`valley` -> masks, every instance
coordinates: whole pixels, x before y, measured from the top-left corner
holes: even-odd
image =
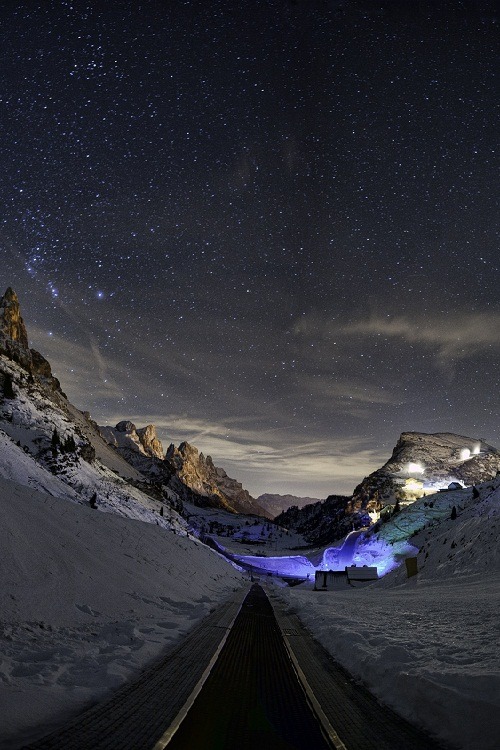
[[[259,579],[274,606],[293,614],[347,671],[385,704],[440,743],[464,750],[494,750],[500,735],[498,703],[500,672],[496,643],[500,561],[500,453],[482,440],[448,433],[402,433],[389,462],[361,482],[351,496],[334,495],[285,510],[276,518],[210,458],[186,442],[164,450],[153,425],[138,427],[125,418],[115,426],[101,426],[69,402],[46,360],[29,348],[16,294],[9,289],[0,301],[0,485],[2,565],[0,569],[1,646],[0,699],[6,710],[0,726],[0,745],[15,750],[38,740],[95,703],[109,698],[115,691],[182,642],[211,613]],[[342,580],[337,590],[316,590],[315,572],[365,567],[376,570],[376,580]],[[417,575],[410,575],[405,560],[413,560]]]

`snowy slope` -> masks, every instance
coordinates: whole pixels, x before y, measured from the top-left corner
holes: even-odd
[[[0,548],[2,552],[0,571],[0,703],[3,709],[0,721],[0,747],[13,749],[40,735],[116,687],[186,632],[215,605],[241,584],[242,576],[216,554],[191,538],[170,532],[156,525],[98,512],[86,505],[78,505],[0,477]]]
[[[51,492],[50,487],[59,487],[53,493],[86,504],[94,498],[99,510],[149,522],[179,531],[186,528],[185,522],[170,505],[167,498],[155,498],[143,490],[148,490],[145,478],[130,466],[104,442],[83,415],[58,394],[49,392],[38,384],[28,385],[26,375],[21,368],[4,357],[0,357],[0,369],[10,374],[13,379],[16,397],[0,402],[0,433],[3,437],[3,446],[11,438],[9,447],[0,451],[0,475]],[[61,441],[74,438],[77,450],[68,452],[57,450],[55,455],[51,450],[51,442],[55,429]],[[108,465],[103,464],[101,460],[108,460]],[[62,486],[67,485],[66,495]],[[134,485],[126,480],[133,479]],[[164,514],[160,516],[162,505]]]
[[[471,490],[440,494],[421,500],[396,516],[357,554],[367,562],[384,548],[397,553],[417,527],[422,529],[409,540],[418,559],[419,574],[407,580],[404,563],[377,582],[360,588],[316,593],[311,588],[281,590],[281,594],[300,615],[303,621],[339,662],[360,679],[384,702],[415,723],[461,750],[496,750],[500,745],[500,657],[498,647],[500,636],[500,477],[478,487],[479,497],[474,497]],[[457,508],[457,519],[450,519],[452,505]]]

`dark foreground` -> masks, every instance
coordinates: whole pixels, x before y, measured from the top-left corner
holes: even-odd
[[[114,693],[109,700],[95,705],[60,729],[52,733],[25,746],[31,750],[188,750],[325,750],[333,747],[339,750],[436,750],[439,745],[378,702],[367,690],[353,680],[310,635],[280,599],[273,597],[273,606],[259,584],[249,590],[247,586],[236,592],[206,618],[176,647],[135,680]],[[295,675],[300,672],[302,687]]]
[[[281,634],[269,600],[261,587],[254,584],[245,601],[218,660],[187,717],[168,745],[168,750],[235,750],[326,750],[331,747],[324,738],[319,725],[310,709],[286,651]]]

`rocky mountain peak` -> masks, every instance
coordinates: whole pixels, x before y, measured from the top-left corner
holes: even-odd
[[[464,486],[468,486],[486,481],[494,476],[500,468],[500,452],[480,438],[473,438],[453,433],[435,433],[403,432],[398,440],[390,458],[382,467],[368,476],[354,490],[352,507],[379,511],[385,504],[393,504],[398,500],[402,503],[409,503],[426,494],[430,494],[446,488],[453,482],[457,482]]]
[[[228,476],[224,469],[215,466],[210,455],[206,456],[195,447],[184,441],[177,447],[172,443],[167,450],[165,460],[170,462],[181,481],[200,496],[206,498],[206,504],[215,507],[219,507],[234,512],[270,516],[242,486],[240,482]]]
[[[0,299],[0,354],[4,354],[11,360],[16,362],[33,376],[36,376],[53,390],[62,393],[59,381],[53,376],[49,362],[37,351],[29,348],[27,330],[21,315],[19,302],[16,292],[9,286],[5,293]]]
[[[150,424],[143,428],[137,428],[135,424],[129,420],[121,420],[114,428],[107,426],[99,426],[99,430],[103,438],[110,444],[118,448],[131,450],[146,456],[152,457],[163,460],[164,456],[163,447],[161,442],[157,437],[155,425]]]
[[[157,435],[155,425],[150,424],[143,428],[137,428],[136,432],[143,447],[147,454],[155,456],[160,459],[164,459],[164,452],[162,444]]]
[[[20,312],[20,305],[17,295],[11,287],[8,287],[4,295],[0,299],[0,331],[6,338],[18,343],[21,348],[29,350],[27,330]]]

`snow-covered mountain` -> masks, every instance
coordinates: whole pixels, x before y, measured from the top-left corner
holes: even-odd
[[[128,464],[104,442],[89,420],[69,403],[63,393],[54,389],[45,378],[27,372],[22,366],[0,354],[0,438],[2,446],[0,457],[0,475],[82,504],[88,504],[100,510],[150,522],[178,531],[186,527],[185,522],[176,510],[182,505],[180,499],[166,486],[155,486],[143,475]]]
[[[108,693],[136,673],[242,583],[241,573],[192,535],[181,512],[194,518],[192,524],[243,555],[253,554],[260,568],[271,570],[293,565],[300,539],[258,519],[243,518],[223,510],[203,509],[204,498],[184,509],[185,493],[195,494],[165,460],[153,426],[138,429],[128,423],[104,440],[96,423],[67,400],[44,357],[30,349],[16,295],[10,289],[0,300],[0,564],[0,705],[0,746],[14,750],[41,736]],[[500,482],[497,451],[484,443],[455,435],[405,433],[379,478],[401,488],[419,467],[425,480],[446,485],[456,480],[475,486],[433,493],[405,506],[357,536],[353,562],[358,565],[376,565],[382,578],[364,588],[317,594],[309,583],[280,593],[329,651],[382,700],[436,736],[462,750],[497,750],[500,737],[500,670],[497,641],[500,558]],[[342,526],[368,517],[345,497],[334,497],[305,508],[305,531],[325,540],[342,536]],[[328,546],[301,558],[311,570],[336,559],[338,549]],[[408,579],[404,559],[415,557],[418,574]],[[230,480],[198,454],[198,461],[217,474],[224,487]],[[195,485],[204,476],[189,467]]]
[[[354,490],[351,509],[360,510],[380,511],[387,504],[393,505],[397,502],[408,503],[426,494],[431,494],[454,483],[463,486],[469,486],[483,482],[495,476],[500,467],[500,452],[480,438],[472,438],[451,433],[440,433],[430,434],[414,432],[404,432],[400,437],[389,460],[380,468],[364,479]]]
[[[292,506],[277,516],[274,520],[280,526],[304,536],[308,543],[312,545],[322,545],[334,542],[340,539],[352,530],[367,526],[370,522],[370,518],[366,512],[360,511],[350,512],[350,505],[351,498],[347,496],[331,495],[325,500],[315,502],[300,508]]]
[[[106,426],[98,427],[87,412],[81,412],[68,401],[57,379],[53,377],[49,362],[28,346],[28,337],[16,293],[10,287],[0,299],[0,394],[3,398],[0,407],[0,430],[28,453],[41,471],[59,476],[68,487],[69,497],[75,491],[79,502],[91,502],[102,510],[111,510],[133,517],[146,513],[149,519],[164,525],[186,525],[179,515],[184,500],[203,506],[221,507],[232,512],[266,514],[238,481],[229,478],[223,469],[214,466],[212,461],[186,442],[177,448],[170,446],[166,456],[153,424],[139,429],[132,422],[122,421],[114,428]]]

